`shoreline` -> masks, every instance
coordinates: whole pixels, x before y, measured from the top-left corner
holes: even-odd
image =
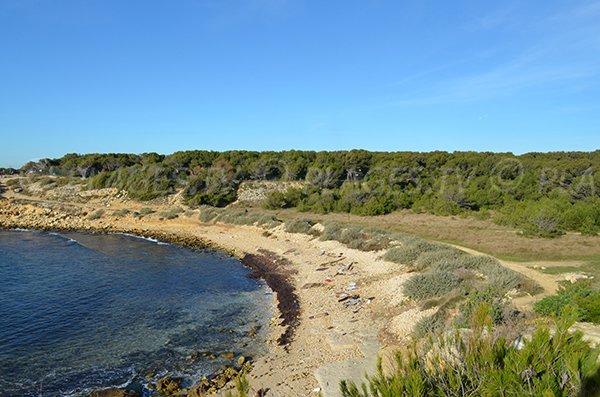
[[[200,222],[194,215],[170,220],[159,219],[149,216],[142,219],[133,216],[117,217],[106,215],[99,219],[90,220],[84,215],[93,205],[31,199],[26,200],[0,199],[0,228],[22,228],[40,230],[65,230],[102,233],[125,233],[164,241],[196,249],[217,249],[236,257],[251,270],[251,277],[263,279],[276,294],[276,311],[270,323],[266,344],[267,353],[253,361],[254,367],[247,377],[253,390],[270,389],[270,396],[339,396],[338,382],[342,379],[349,379],[360,383],[364,378],[364,373],[375,369],[378,356],[392,345],[401,347],[409,337],[414,323],[427,314],[415,307],[402,307],[401,283],[406,280],[407,273],[402,267],[382,260],[380,252],[367,252],[351,249],[335,241],[321,241],[312,236],[288,233],[281,226],[268,231],[260,227]],[[135,210],[138,203],[113,203],[111,210],[122,208]],[[353,263],[352,270],[340,273],[338,268]],[[344,297],[360,295],[360,299],[347,301]],[[223,389],[222,394],[232,388],[231,384]],[[161,208],[169,208],[172,204],[166,204]]]
[[[279,267],[286,264],[286,260],[267,250],[261,250],[260,254],[240,253],[230,247],[224,247],[196,236],[184,234],[170,233],[145,229],[125,229],[112,227],[99,229],[92,227],[82,229],[70,227],[35,227],[25,222],[14,225],[7,226],[0,222],[0,230],[57,232],[66,231],[95,234],[118,234],[137,238],[150,239],[167,243],[194,250],[213,250],[222,252],[238,259],[242,265],[251,271],[246,277],[253,279],[262,280],[275,293],[273,311],[270,317],[278,317],[282,320],[278,327],[284,328],[277,340],[278,345],[285,348],[292,340],[295,329],[299,322],[299,304],[294,285],[289,280],[289,271],[283,271]],[[221,377],[229,382],[233,380],[234,375],[229,371],[235,367],[225,366],[213,373],[204,375],[209,379]],[[251,372],[253,362],[259,357],[253,357],[248,361],[249,357],[243,355],[245,362],[239,369],[239,371]],[[91,394],[100,393],[104,390],[126,390],[112,386],[106,389],[99,389]],[[191,392],[205,385],[201,382],[188,388]],[[224,387],[216,388],[217,392],[226,389],[227,383]],[[168,376],[160,380],[172,379]],[[269,324],[260,324],[261,328]]]

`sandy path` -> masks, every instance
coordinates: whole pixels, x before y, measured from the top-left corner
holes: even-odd
[[[554,294],[558,291],[559,283],[562,279],[560,276],[547,274],[532,268],[530,263],[527,264],[511,261],[502,260],[498,259],[502,265],[512,270],[522,274],[538,283],[543,290],[541,293],[534,296],[526,296],[515,298],[513,299],[512,303],[517,307],[525,309],[531,309],[533,303],[546,296]],[[488,255],[473,249],[453,244],[450,244],[454,247],[469,254],[477,256]]]

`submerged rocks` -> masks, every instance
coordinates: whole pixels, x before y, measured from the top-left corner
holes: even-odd
[[[175,378],[168,376],[159,380],[156,386],[156,389],[159,394],[166,397],[176,396],[180,395],[182,379],[180,378]]]
[[[95,391],[90,394],[89,397],[140,397],[139,392],[134,391],[110,388],[112,389],[107,389],[103,390]]]
[[[225,366],[210,377],[203,377],[201,382],[189,390],[187,396],[190,397],[199,397],[208,394],[213,394],[224,388],[228,383],[235,380],[241,375],[250,371],[253,365],[243,356],[238,357],[238,363],[242,363],[237,368],[229,366]]]

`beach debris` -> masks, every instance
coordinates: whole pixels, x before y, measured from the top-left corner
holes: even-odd
[[[319,393],[321,392],[321,388],[319,387],[315,387],[313,390],[314,393]]]
[[[300,288],[303,289],[308,289],[312,288],[321,287],[322,285],[322,283],[306,283]]]
[[[355,300],[360,298],[360,295],[356,294],[357,295],[353,295],[343,294],[338,300],[338,302],[344,302],[350,300],[348,299],[353,299]]]
[[[332,266],[336,264],[345,260],[346,258],[344,257],[342,257],[332,261],[326,262],[320,265],[320,267],[328,266]]]
[[[329,316],[329,313],[325,312],[309,316],[309,319],[315,319]]]
[[[344,274],[344,273],[352,270],[353,266],[353,262],[351,262],[346,265],[340,268],[337,272],[337,274]]]
[[[351,282],[346,289],[347,291],[351,291],[356,289],[357,287],[357,283],[355,282]]]
[[[359,305],[363,303],[363,299],[359,297],[355,298],[352,298],[348,300],[345,301],[344,304],[346,307],[355,306]]]
[[[296,252],[296,249],[295,248],[291,248],[289,249],[282,254],[285,254],[283,255],[292,253]]]
[[[316,271],[324,271],[329,269],[326,267],[319,267],[321,268],[317,268]]]
[[[320,255],[320,256],[324,256],[326,252],[324,251],[326,250],[321,250]]]
[[[330,278],[326,278],[324,281],[324,282],[328,283],[332,283],[330,282],[334,281]]]

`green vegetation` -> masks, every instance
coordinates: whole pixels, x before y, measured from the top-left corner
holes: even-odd
[[[375,376],[370,377],[359,387],[352,382],[342,381],[340,387],[343,397],[424,396],[552,396],[556,397],[597,396],[600,389],[600,368],[598,362],[599,350],[590,348],[583,340],[580,332],[570,333],[569,329],[577,317],[577,312],[571,308],[566,308],[554,323],[555,333],[551,334],[550,329],[542,326],[537,328],[529,340],[520,348],[512,345],[505,330],[493,329],[489,306],[481,305],[474,312],[471,321],[472,329],[424,339],[422,345],[413,344],[406,354],[397,353],[394,370],[390,373],[385,373],[380,359]]]
[[[547,316],[556,314],[563,310],[564,307],[568,305],[572,306],[577,310],[577,321],[590,322],[600,324],[600,290],[593,287],[589,280],[582,280],[573,284],[569,283],[562,284],[557,295],[549,296],[539,301],[534,305],[534,309],[538,314]]]
[[[270,193],[264,204],[267,208],[291,208],[318,213],[343,212],[361,215],[381,215],[403,208],[443,215],[474,214],[481,218],[491,217],[497,222],[520,228],[525,235],[552,237],[571,230],[591,235],[600,232],[600,191],[596,186],[600,178],[596,172],[600,166],[600,152],[531,153],[519,156],[508,153],[442,152],[423,153],[407,152],[388,153],[354,150],[331,152],[313,152],[303,151],[269,152],[232,151],[224,152],[192,151],[179,152],[166,156],[150,153],[138,155],[114,154],[67,155],[59,159],[46,159],[24,165],[20,172],[36,175],[58,175],[84,177],[89,188],[115,187],[126,190],[133,199],[149,200],[172,193],[177,189],[183,189],[185,198],[190,205],[226,206],[236,200],[236,190],[241,182],[253,180],[302,181],[305,187]]]
[[[152,209],[147,207],[143,207],[137,212],[140,217],[142,217],[155,213],[156,211]]]
[[[285,223],[285,231],[289,233],[294,233],[311,234],[313,230],[311,230],[314,225],[313,221],[306,219],[300,219],[296,220],[293,220]]]
[[[417,274],[407,281],[404,285],[403,292],[409,297],[413,299],[422,300],[438,297],[445,295],[458,288],[461,284],[461,279],[452,273],[440,271],[442,272]]]
[[[165,219],[170,220],[178,218],[181,214],[185,212],[182,208],[176,207],[159,213],[160,217]]]
[[[102,209],[98,209],[97,211],[90,213],[87,217],[88,220],[95,220],[99,219],[104,215],[105,211]]]
[[[119,217],[124,217],[130,214],[131,212],[130,210],[126,209],[121,209],[113,212],[113,215]]]
[[[240,225],[254,225],[269,229],[280,225],[282,222],[272,215],[263,215],[245,210],[236,210],[215,208],[207,205],[200,206],[199,220],[203,222],[219,222]]]

